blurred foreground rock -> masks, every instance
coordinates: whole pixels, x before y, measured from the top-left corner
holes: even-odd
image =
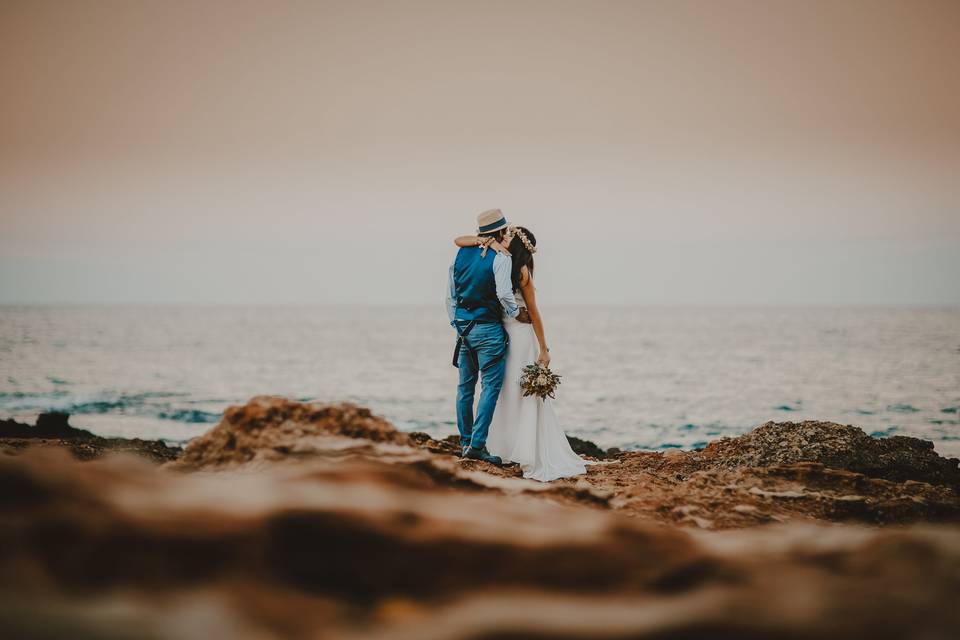
[[[219,426],[190,443],[180,458],[161,467],[123,455],[84,463],[55,448],[31,449],[19,456],[0,456],[0,628],[17,638],[448,638],[952,638],[960,622],[955,600],[960,590],[960,528],[956,524],[960,511],[947,460],[897,477],[870,465],[871,474],[836,467],[846,459],[827,448],[822,459],[782,459],[763,448],[773,438],[748,435],[700,452],[626,453],[590,468],[587,476],[548,484],[525,480],[515,471],[455,458],[456,443],[396,431],[390,424],[353,405],[316,406],[263,396],[227,412]],[[811,426],[770,424],[757,429],[789,440]],[[861,523],[920,522],[906,527],[869,527]]]

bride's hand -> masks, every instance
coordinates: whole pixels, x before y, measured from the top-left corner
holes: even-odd
[[[549,368],[550,362],[551,362],[551,358],[548,350],[541,350],[537,363],[545,367]]]
[[[494,241],[492,237],[477,237],[477,246],[481,248],[481,257],[485,257],[488,249]]]
[[[491,239],[487,246],[495,251],[499,254],[507,256],[511,256],[512,255],[505,246],[495,239]]]
[[[493,249],[496,253],[507,256],[511,256],[508,250],[498,241],[491,237],[484,237],[479,239],[479,246],[482,247],[481,256],[485,257],[488,249]]]

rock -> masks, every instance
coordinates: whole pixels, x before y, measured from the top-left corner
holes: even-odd
[[[696,501],[674,505],[675,516],[688,519],[689,532],[592,506],[562,506],[524,494],[435,485],[422,463],[455,460],[390,440],[358,446],[354,455],[343,458],[314,454],[271,464],[254,455],[257,466],[213,463],[216,473],[183,473],[128,458],[80,463],[58,450],[38,450],[0,459],[0,620],[5,637],[159,638],[235,638],[239,640],[328,637],[466,640],[470,638],[687,638],[709,632],[713,637],[871,640],[902,637],[948,638],[960,623],[955,597],[960,584],[960,527],[944,525],[886,529],[792,523],[718,533],[706,530],[717,511]],[[334,414],[356,433],[367,418],[348,409],[319,415],[317,423],[335,431]],[[307,435],[329,444],[343,444],[344,435]],[[278,418],[260,423],[257,429],[286,429]],[[404,454],[421,462],[404,465]]]
[[[743,436],[714,442],[703,451],[627,452],[589,467],[587,475],[544,484],[522,478],[519,470],[458,458],[458,436],[437,440],[424,433],[403,433],[366,409],[349,404],[317,405],[264,396],[228,410],[218,425],[190,443],[180,458],[160,467],[127,457],[78,462],[61,450],[98,446],[102,438],[5,438],[6,442],[58,443],[48,447],[30,445],[22,456],[0,456],[0,626],[11,637],[102,637],[361,638],[676,638],[697,636],[814,638],[948,637],[960,621],[954,602],[960,583],[960,505],[948,462],[917,441],[864,442],[853,428],[825,423],[767,424]],[[65,430],[67,420],[53,417],[43,428]],[[896,528],[864,528],[856,524],[924,524]]]
[[[323,451],[327,446],[322,439],[332,436],[362,439],[374,443],[407,444],[418,440],[396,430],[389,422],[375,416],[367,409],[352,404],[318,405],[301,403],[277,397],[259,396],[250,400],[246,405],[229,407],[218,425],[201,437],[191,440],[176,465],[181,468],[196,468],[283,460],[290,455],[305,456]],[[426,444],[422,436],[418,436],[420,444]]]
[[[0,420],[0,438],[33,438],[54,439],[95,438],[94,434],[88,431],[75,428],[69,425],[69,414],[58,412],[42,413],[38,416],[35,427],[12,420]]]
[[[873,438],[857,427],[827,422],[806,421],[801,423],[766,423],[746,434],[732,439],[725,438],[711,443],[690,461],[701,468],[761,467],[802,462],[818,462],[828,467],[853,471],[872,477],[898,481],[915,480],[937,484],[946,484],[960,488],[960,461],[941,457],[934,451],[932,442],[904,436]]]
[[[461,449],[458,435],[452,435],[440,441],[433,440],[428,434],[420,432],[411,432],[407,434],[411,444],[425,448],[435,453],[457,456],[460,455]]]
[[[810,497],[812,494],[802,491],[769,491],[763,490],[755,486],[749,489],[749,493],[763,497],[778,498],[803,498]]]
[[[837,522],[858,522],[874,524],[897,524],[915,522],[960,522],[960,497],[952,486],[918,482],[902,483],[875,478],[849,471],[829,468],[819,463],[800,463],[763,467],[701,468],[702,460],[690,461],[691,452],[672,458],[659,454],[634,452],[618,456],[619,465],[591,466],[587,478],[593,485],[611,491],[610,505],[620,512],[681,525],[685,522],[670,511],[677,505],[700,505],[718,529],[752,526],[766,519],[798,518]],[[756,516],[746,520],[742,518],[744,505],[752,507]],[[848,496],[860,496],[864,500],[853,500]]]
[[[260,396],[241,406],[229,408],[218,426],[190,442],[183,454],[160,443],[111,441],[93,436],[63,440],[0,439],[0,448],[11,452],[38,445],[66,446],[80,459],[94,459],[109,451],[130,451],[161,461],[178,470],[208,470],[319,459],[342,462],[362,461],[416,469],[425,483],[458,490],[528,496],[574,506],[591,506],[674,525],[700,527],[704,524],[673,508],[684,504],[701,507],[697,517],[709,520],[714,529],[748,527],[772,520],[803,519],[882,524],[960,521],[960,496],[951,481],[956,462],[939,457],[926,443],[909,438],[873,439],[854,427],[815,422],[766,424],[743,436],[716,440],[702,451],[626,452],[589,467],[586,475],[545,484],[524,480],[518,467],[499,468],[484,462],[460,460],[458,436],[435,440],[425,433],[403,433],[368,410],[351,404],[319,405],[294,402],[283,398]],[[56,418],[50,424],[65,434],[66,419]],[[37,429],[21,425],[16,429]]]
[[[598,459],[602,459],[608,457],[608,452],[604,450],[594,443],[588,440],[581,439],[573,436],[567,436],[567,439],[573,451],[579,455],[583,455]]]
[[[165,442],[134,439],[100,437],[86,430],[75,428],[69,425],[69,413],[44,413],[39,415],[35,427],[12,420],[0,420],[0,451],[15,454],[30,448],[66,448],[77,458],[83,460],[97,459],[109,453],[131,453],[158,462],[167,462],[177,458],[182,451],[179,447],[168,446]]]
[[[101,439],[94,436],[58,440],[0,439],[1,449],[16,452],[28,446],[66,446],[79,459],[94,459],[110,451],[131,451],[165,463],[175,470],[210,470],[321,459],[330,462],[365,462],[415,470],[421,484],[460,491],[517,495],[569,505],[605,509],[671,525],[703,527],[708,519],[714,529],[749,527],[765,522],[798,519],[885,524],[960,521],[960,495],[950,481],[952,461],[939,457],[932,449],[910,438],[874,441],[857,428],[825,423],[768,423],[743,436],[715,441],[702,451],[622,452],[589,467],[586,475],[545,484],[522,479],[521,469],[459,459],[458,435],[436,440],[423,433],[403,433],[366,409],[349,404],[317,405],[264,396],[228,410],[218,426],[190,442],[183,454],[160,443]],[[683,505],[698,507],[699,522],[674,508]],[[66,420],[57,418],[59,432],[63,434]],[[22,424],[15,429],[37,429]],[[896,479],[913,475],[922,479]]]
[[[401,433],[384,420],[355,405],[310,405],[272,397],[258,397],[243,406],[229,408],[220,424],[201,438],[192,440],[183,456],[170,466],[179,469],[206,469],[294,461],[313,458],[347,461],[361,460],[417,468],[426,482],[455,489],[547,498],[564,504],[599,507],[670,524],[699,526],[703,524],[671,509],[684,504],[702,507],[698,517],[709,519],[715,529],[751,526],[767,521],[793,518],[878,524],[960,521],[960,497],[951,485],[912,481],[889,481],[842,469],[833,469],[820,462],[772,463],[785,453],[776,450],[781,440],[791,441],[791,428],[783,429],[775,440],[766,439],[767,425],[738,438],[719,440],[703,451],[631,452],[617,454],[616,460],[589,466],[587,475],[544,484],[523,480],[519,468],[499,468],[483,462],[460,460],[458,435],[436,441],[425,433]],[[819,449],[825,460],[837,463],[839,456],[829,445]],[[799,428],[807,435],[817,431],[806,423]],[[748,516],[737,505],[751,506],[756,510]],[[861,502],[849,499],[850,495],[865,497]],[[929,468],[944,464],[928,461]]]

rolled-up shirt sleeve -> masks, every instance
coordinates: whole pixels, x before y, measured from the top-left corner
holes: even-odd
[[[514,318],[519,314],[519,308],[513,291],[511,278],[512,266],[512,258],[509,256],[497,254],[494,259],[494,263],[493,267],[496,284],[496,290],[498,298],[507,316]]]
[[[448,273],[448,280],[445,292],[445,305],[450,323],[453,323],[455,319],[456,306],[454,300],[455,300],[454,281],[454,265],[451,265]]]

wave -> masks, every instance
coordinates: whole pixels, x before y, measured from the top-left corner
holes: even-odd
[[[909,404],[900,403],[902,404],[893,404],[887,406],[887,411],[891,412],[900,413],[915,413],[921,410]]]
[[[48,387],[45,391],[0,391],[0,418],[28,419],[43,412],[63,412],[78,416],[97,415],[128,417],[110,425],[123,423],[124,434],[140,437],[189,438],[219,422],[227,405],[242,403],[243,398],[211,397],[198,398],[187,392],[160,390],[133,392],[114,390],[79,390],[71,384]],[[617,447],[627,451],[664,451],[670,449],[699,449],[718,437],[739,435],[749,430],[751,423],[697,422],[683,416],[675,422],[669,420],[637,423],[631,433],[605,425],[587,424],[568,424],[566,430],[569,435],[593,441],[604,447]],[[864,424],[864,429],[872,436],[908,435],[938,442],[956,441],[956,432],[960,419],[957,405],[949,399],[936,407],[932,415],[923,413],[918,402],[883,405],[884,409],[850,408],[848,415],[886,415],[885,424]],[[375,400],[362,402],[392,421],[400,431],[422,431],[440,439],[456,433],[456,422],[431,407],[420,416],[406,408],[401,411],[391,411],[396,406],[379,406]],[[805,419],[810,417],[799,399],[776,407],[768,416],[751,424],[757,424],[778,414],[785,419]],[[945,448],[938,443],[938,451],[960,452],[957,448]],[[904,424],[912,418],[914,424]]]
[[[223,414],[220,412],[210,412],[194,409],[177,409],[169,412],[160,412],[157,417],[163,419],[191,423],[215,423],[219,421]]]
[[[209,404],[226,404],[221,401],[184,400],[190,394],[160,391],[129,394],[119,392],[73,393],[62,389],[48,392],[0,392],[0,410],[10,414],[27,412],[31,413],[60,412],[77,415],[114,414],[132,415],[180,422],[205,424],[218,422],[223,412],[207,411],[184,405]]]

